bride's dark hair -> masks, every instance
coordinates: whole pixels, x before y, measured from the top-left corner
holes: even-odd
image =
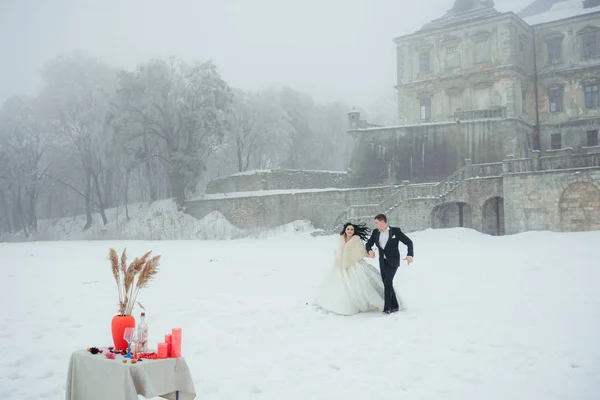
[[[350,223],[352,222],[349,222],[345,223],[341,232],[340,235],[345,235],[346,228],[350,225],[352,225],[354,229],[354,235],[360,237],[363,241],[367,241],[368,239],[369,234],[371,231],[371,229],[367,227],[365,223],[356,224]]]

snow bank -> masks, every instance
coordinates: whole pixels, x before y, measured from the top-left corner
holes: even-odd
[[[197,219],[190,215],[177,210],[175,202],[171,199],[166,199],[149,204],[141,203],[129,205],[129,220],[127,220],[124,207],[110,209],[106,211],[108,224],[104,225],[98,212],[93,214],[93,224],[90,229],[83,231],[86,221],[85,215],[81,215],[53,220],[40,220],[38,224],[38,233],[32,237],[27,237],[22,233],[0,237],[2,241],[10,242],[31,241],[88,240],[225,240],[245,237],[258,238],[268,237],[288,232],[313,231],[314,227],[307,221],[297,221],[281,226],[273,228],[263,228],[241,229],[230,223],[222,213],[215,211],[201,219]]]

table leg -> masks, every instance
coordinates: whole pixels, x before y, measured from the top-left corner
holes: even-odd
[[[179,400],[179,393],[180,392],[176,391],[176,400]]]

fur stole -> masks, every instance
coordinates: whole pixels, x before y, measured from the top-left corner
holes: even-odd
[[[335,265],[347,268],[367,256],[365,245],[359,236],[353,236],[346,244],[344,235],[340,235],[338,246],[335,252],[334,259]]]

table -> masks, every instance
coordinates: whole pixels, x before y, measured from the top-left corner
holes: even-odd
[[[80,350],[72,353],[67,376],[66,395],[66,400],[138,400],[138,394],[147,398],[160,397],[170,400],[193,400],[196,396],[194,385],[185,358],[145,359],[134,364],[129,360],[123,364],[124,356],[116,355],[115,359],[105,358],[108,348],[101,348],[104,352],[93,355],[86,350]]]

